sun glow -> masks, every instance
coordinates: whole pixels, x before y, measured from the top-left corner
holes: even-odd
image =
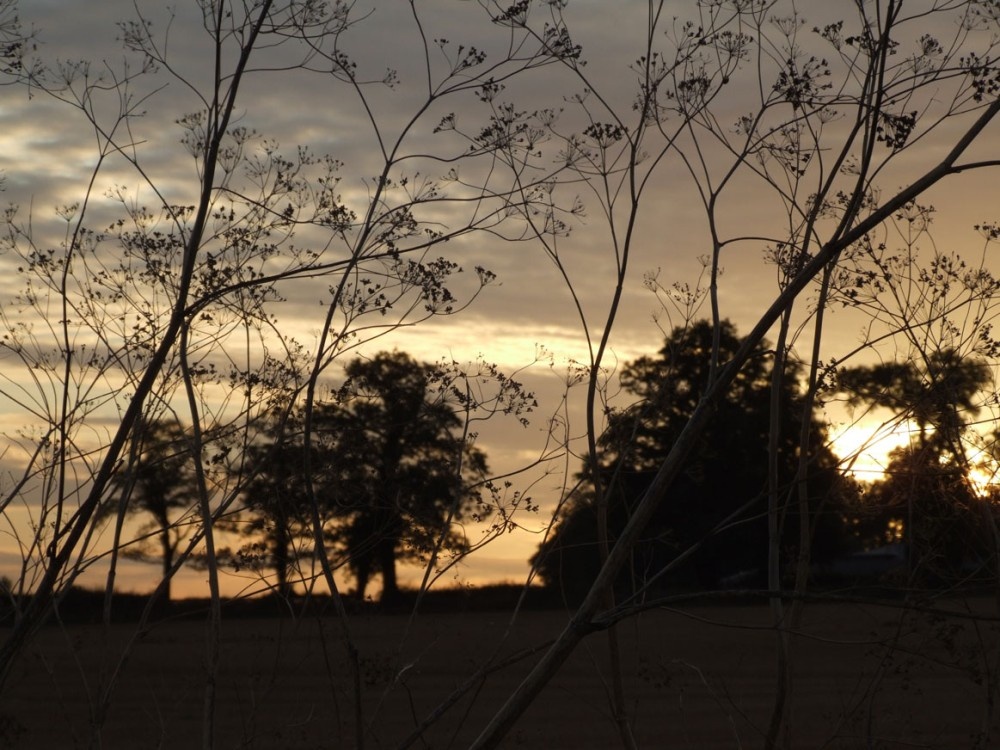
[[[979,450],[969,458],[973,467],[968,471],[968,477],[973,490],[979,497],[986,497],[994,494],[1000,487],[1000,468],[991,462],[987,461],[986,451]]]
[[[915,424],[907,420],[882,421],[865,419],[838,426],[831,442],[833,451],[840,457],[852,475],[861,481],[875,481],[881,478],[889,461],[889,454],[895,449],[909,444],[917,429]]]
[[[833,451],[841,458],[845,467],[856,479],[868,482],[881,480],[889,461],[890,453],[895,449],[910,444],[918,433],[918,426],[910,420],[894,421],[861,420],[840,426],[831,442]],[[981,497],[987,496],[1000,485],[1000,467],[990,469],[985,451],[976,449],[969,451],[968,458],[969,465],[968,478],[975,493]]]

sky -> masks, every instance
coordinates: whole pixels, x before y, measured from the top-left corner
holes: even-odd
[[[539,405],[527,427],[499,419],[483,427],[479,443],[498,472],[510,472],[535,461],[546,448],[550,416],[560,411],[569,367],[588,360],[587,335],[599,337],[614,293],[614,241],[591,183],[560,186],[557,199],[570,206],[578,195],[583,210],[568,219],[571,232],[558,243],[562,273],[536,241],[506,242],[490,233],[472,234],[447,244],[446,253],[467,271],[454,287],[461,300],[475,289],[470,269],[481,264],[498,276],[465,311],[377,338],[359,349],[364,354],[397,347],[427,361],[484,359],[514,373],[538,396]],[[481,121],[483,106],[469,95],[431,107],[417,117],[427,85],[421,36],[477,47],[494,56],[504,48],[506,31],[486,21],[480,3],[463,0],[418,1],[420,28],[405,1],[370,0],[355,4],[352,15],[362,20],[343,34],[342,47],[358,63],[359,74],[378,81],[389,67],[397,72],[394,88],[374,84],[363,90],[379,132],[375,133],[356,92],[322,72],[295,70],[295,47],[263,51],[258,69],[244,81],[237,107],[238,123],[269,138],[287,154],[301,144],[341,161],[339,190],[346,203],[362,207],[380,163],[379,135],[388,144],[412,123],[404,148],[425,175],[442,176],[445,167],[420,156],[438,148],[453,154],[461,142],[432,131],[443,115],[454,111],[459,125]],[[108,194],[122,192],[138,205],[156,205],[151,183],[172,203],[195,203],[198,183],[196,165],[181,145],[177,118],[200,107],[197,94],[211,80],[212,58],[195,3],[180,3],[172,19],[163,3],[125,0],[83,4],[69,0],[32,0],[21,5],[22,23],[37,30],[38,52],[49,60],[90,60],[89,75],[121,80],[125,66],[118,23],[142,11],[172,66],[129,83],[130,103],[145,114],[129,123],[143,174],[112,153],[95,176],[87,224],[102,228],[123,212]],[[606,363],[611,367],[657,351],[673,322],[647,285],[652,276],[668,290],[673,283],[696,285],[711,242],[699,196],[682,159],[670,153],[653,169],[636,223],[632,254]],[[18,204],[42,242],[57,243],[65,226],[52,210],[86,198],[99,139],[77,109],[43,94],[10,86],[0,88],[0,166],[4,179],[4,201]],[[591,106],[599,99],[628,114],[636,77],[630,70],[647,28],[647,3],[631,0],[616,3],[570,0],[565,16],[586,60]],[[558,469],[577,470],[573,459],[546,472],[533,470],[513,480],[542,502],[539,516],[524,518],[525,529],[502,538],[457,569],[456,583],[523,579],[562,480]],[[977,258],[984,244],[971,225],[996,218],[996,180],[985,173],[953,180],[932,191],[925,201],[936,205],[934,249],[952,248]],[[776,294],[776,269],[763,261],[765,242],[745,241],[726,249],[720,286],[721,312],[745,331]],[[751,178],[738,176],[719,204],[720,226],[728,235],[776,236],[787,221],[785,208]],[[562,66],[554,65],[519,76],[503,94],[522,109],[561,108],[560,128],[579,129],[584,115],[573,100],[584,85]],[[271,306],[283,332],[312,347],[320,334],[329,279],[302,280],[283,290],[285,299]],[[880,177],[887,191],[904,183],[947,147],[955,130],[946,122]],[[838,357],[863,341],[870,323],[853,311],[833,314],[823,356]],[[113,123],[121,89],[108,88],[89,102],[101,123]],[[753,99],[753,90],[735,85],[719,108],[733,123]],[[811,27],[831,22],[832,4],[812,0],[796,3]],[[566,408],[573,436],[583,434],[583,388],[571,389]],[[23,409],[8,401],[0,409],[8,433],[31,426]],[[150,569],[134,564],[121,574],[122,586],[143,589]],[[663,18],[691,18],[697,4],[675,0],[664,5]],[[0,292],[10,297],[22,283],[8,254]],[[196,592],[203,584],[204,572],[183,571],[174,590]],[[990,125],[976,153],[988,154],[1000,140],[997,123]],[[725,153],[706,151],[700,155],[714,175],[725,162]],[[440,77],[445,56],[431,44],[431,72]],[[680,25],[666,21],[656,43],[664,45]],[[232,594],[253,581],[232,577],[225,585]],[[443,225],[459,225],[461,217],[427,215]],[[830,418],[843,423],[851,416],[839,409]],[[546,165],[553,170],[558,155],[546,151]],[[295,242],[323,241],[305,231]],[[4,458],[12,467],[20,460],[15,449]],[[482,179],[481,165],[462,176]],[[586,319],[585,328],[574,304],[574,294]],[[863,442],[855,431],[843,444]],[[100,566],[85,581],[99,581]]]

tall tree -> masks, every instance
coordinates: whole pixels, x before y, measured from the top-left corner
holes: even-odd
[[[459,432],[463,423],[444,396],[448,389],[434,389],[435,369],[400,352],[382,353],[370,359],[353,359],[345,369],[347,379],[332,401],[316,404],[309,462],[304,461],[305,445],[299,428],[286,429],[270,441],[254,447],[248,464],[254,477],[246,485],[243,498],[250,513],[236,525],[242,533],[258,540],[245,547],[243,554],[263,557],[276,574],[278,591],[287,595],[293,590],[289,572],[299,557],[312,554],[312,523],[304,473],[309,465],[326,535],[344,556],[356,582],[358,595],[363,597],[373,576],[382,576],[382,600],[391,600],[400,594],[395,565],[399,559],[427,559],[439,548],[458,552],[466,547],[466,540],[451,528],[473,507],[479,495],[468,487],[486,474],[486,455],[467,444]]]
[[[346,366],[347,379],[335,402],[323,405],[317,415],[318,436],[327,465],[325,480],[328,484],[329,499],[342,519],[338,538],[357,583],[357,594],[363,597],[371,576],[381,574],[383,601],[399,595],[396,568],[397,559],[427,559],[439,545],[457,552],[466,547],[466,540],[450,527],[468,513],[479,497],[468,485],[485,476],[487,468],[485,453],[469,445],[460,431],[463,425],[453,408],[433,387],[434,369],[400,352],[382,353],[370,359],[355,359]]]
[[[764,341],[737,376],[727,396],[718,403],[711,427],[706,430],[671,490],[672,502],[658,510],[632,557],[632,568],[618,586],[632,591],[688,547],[701,544],[685,576],[671,575],[672,582],[714,586],[727,576],[746,570],[762,576],[766,569],[767,537],[766,509],[772,354]],[[657,357],[643,357],[625,366],[620,379],[625,390],[638,399],[633,406],[612,415],[600,443],[600,483],[609,497],[609,528],[617,536],[654,475],[660,462],[697,406],[708,381],[715,330],[707,320],[672,330]],[[534,558],[545,581],[575,596],[585,592],[598,568],[594,495],[588,491],[573,499],[562,521]],[[831,553],[843,537],[837,509],[853,487],[838,471],[836,458],[826,445],[824,424],[811,419],[810,505],[814,513],[825,505],[816,530],[815,557]],[[805,407],[797,367],[789,364],[782,382],[782,408],[779,439],[780,475],[785,502],[782,511],[786,554],[793,555],[797,530],[797,508],[793,493],[798,461],[799,424]],[[741,344],[734,325],[725,320],[719,328],[718,350],[724,366]],[[724,530],[715,527],[735,514]]]
[[[250,540],[235,553],[234,565],[239,568],[245,565],[258,565],[274,571],[276,592],[285,598],[293,594],[294,584],[292,574],[298,559],[310,549],[311,519],[303,473],[303,447],[299,438],[276,429],[265,442],[247,448],[244,469],[251,478],[244,483],[243,504],[246,511],[224,525]]]
[[[137,559],[157,561],[162,567],[165,599],[170,600],[170,582],[176,552],[185,535],[186,525],[178,524],[177,511],[194,509],[198,500],[191,449],[190,436],[176,420],[141,420],[133,433],[133,447],[129,460],[115,482],[120,494],[117,502],[108,503],[103,510],[103,515],[149,515],[149,522],[139,529],[138,542],[125,551],[126,555]]]

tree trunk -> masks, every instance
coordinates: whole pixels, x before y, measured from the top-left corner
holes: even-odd
[[[385,604],[399,599],[399,591],[395,567],[398,542],[396,535],[388,534],[377,541],[377,553],[383,581],[383,588],[380,600]]]
[[[288,580],[288,570],[290,561],[289,548],[289,536],[286,519],[281,517],[276,520],[276,524],[273,536],[273,550],[274,566],[277,582],[277,590],[279,595],[286,598],[292,594]]]
[[[364,601],[365,597],[365,593],[371,573],[371,567],[370,556],[367,552],[357,566],[355,574],[357,581],[357,596],[359,600]]]
[[[163,600],[168,606],[171,601],[171,583],[174,553],[173,547],[170,537],[170,531],[168,527],[164,526],[160,532],[160,540],[162,551]]]

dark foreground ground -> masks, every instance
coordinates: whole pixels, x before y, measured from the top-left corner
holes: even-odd
[[[1000,723],[989,708],[996,696],[999,632],[995,621],[964,619],[870,605],[809,605],[793,643],[792,748],[970,748],[990,730],[983,747],[1000,747]],[[40,632],[0,697],[0,748],[193,748],[203,746],[207,632],[204,622],[187,619],[158,625],[127,648],[136,626],[50,625]],[[625,697],[638,745],[644,748],[760,748],[775,696],[775,634],[766,605],[712,606],[648,612],[620,627]],[[536,648],[557,635],[568,616],[556,610],[521,614],[508,633],[509,615],[483,612],[424,614],[411,625],[405,615],[356,614],[349,623],[360,654],[366,748],[466,748],[538,657],[529,655],[475,683],[436,723],[419,733],[415,728],[487,660]],[[216,748],[349,748],[357,746],[350,671],[337,620],[325,617],[230,619],[223,624],[214,737]],[[510,748],[598,748],[620,746],[609,706],[606,634],[590,636],[501,745]],[[996,614],[988,600],[939,602],[939,607]]]

